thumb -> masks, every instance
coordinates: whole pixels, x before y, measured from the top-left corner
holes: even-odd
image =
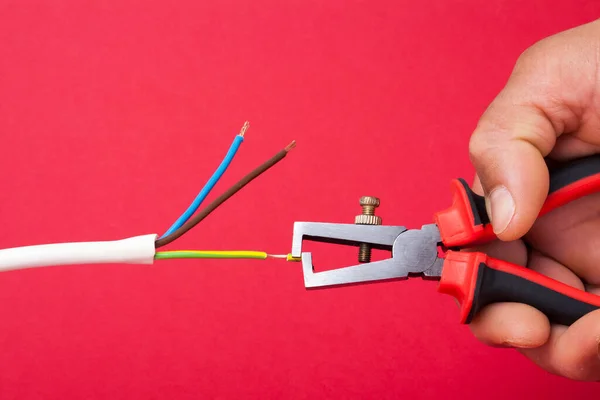
[[[548,155],[556,143],[557,133],[544,111],[531,103],[525,101],[520,91],[524,89],[507,86],[494,101],[484,114],[470,140],[470,156],[485,195],[488,213],[495,233],[502,240],[515,240],[526,234],[535,221],[548,194],[549,174],[544,158]]]

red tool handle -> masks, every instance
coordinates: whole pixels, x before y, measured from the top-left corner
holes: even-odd
[[[452,206],[435,214],[434,219],[440,231],[442,241],[446,247],[451,248],[470,246],[486,243],[496,239],[486,210],[484,198],[474,193],[463,179],[452,180],[451,187],[453,198]],[[594,155],[555,166],[550,172],[549,193],[539,215],[539,217],[569,202],[593,193],[600,191],[600,155]]]
[[[489,257],[483,253],[447,251],[439,287],[440,292],[455,297],[461,305],[461,323],[470,323],[473,317],[486,305],[499,302],[515,302],[527,304],[543,312],[549,319],[551,323],[570,325],[586,314],[600,308],[600,297],[572,287],[531,270],[511,263]],[[472,192],[463,180],[453,181],[454,200],[450,208],[437,214],[435,219],[441,234],[442,242],[449,248],[485,243],[495,238],[488,219],[483,198]],[[600,190],[600,156],[596,155],[567,163],[551,171],[549,195],[540,213],[542,215],[569,202]]]
[[[461,307],[460,318],[461,323],[470,323],[473,317],[484,307],[492,303],[505,302],[512,302],[528,304],[544,313],[552,324],[570,325],[586,314],[600,308],[600,297],[567,285],[529,269],[507,262],[489,257],[483,253],[473,252],[459,252],[449,251],[446,255],[438,291],[456,298]]]

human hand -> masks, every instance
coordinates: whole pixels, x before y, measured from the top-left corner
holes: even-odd
[[[528,267],[572,286],[600,295],[600,194],[591,195],[573,202],[536,220],[548,192],[549,175],[545,159],[566,160],[600,152],[600,19],[542,40],[524,52],[517,62],[507,84],[483,115],[471,138],[470,154],[477,173],[473,190],[486,196],[486,203],[493,228],[500,240],[485,248],[489,255]],[[471,330],[478,339],[489,345],[514,347],[540,367],[552,373],[576,380],[600,381],[600,310],[588,314],[569,327],[551,325],[546,316],[536,309],[524,304],[500,303],[485,307],[471,324]]]

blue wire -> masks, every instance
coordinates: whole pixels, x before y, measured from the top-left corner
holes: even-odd
[[[182,226],[197,210],[212,189],[224,173],[233,159],[244,139],[243,135],[236,135],[236,136],[230,148],[225,157],[217,169],[188,208],[167,231],[161,238],[163,238],[169,235]]]

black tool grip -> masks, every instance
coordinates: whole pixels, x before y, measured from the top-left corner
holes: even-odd
[[[455,252],[448,252],[444,262],[444,266],[439,288],[440,292],[451,295],[457,299],[461,306],[461,322],[470,323],[476,314],[487,305],[500,302],[511,302],[527,304],[537,309],[546,315],[551,323],[565,325],[570,325],[585,315],[600,308],[600,297],[565,284],[529,269],[507,262],[489,257],[483,253]]]

